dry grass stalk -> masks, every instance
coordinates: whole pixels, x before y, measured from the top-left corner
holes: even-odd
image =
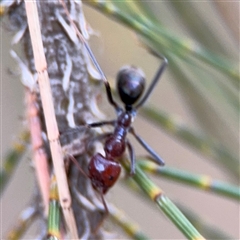
[[[67,176],[66,175],[64,163],[64,158],[61,147],[59,139],[59,134],[54,108],[48,74],[47,69],[47,64],[46,59],[44,54],[44,50],[42,42],[41,32],[39,23],[38,12],[36,2],[32,1],[25,1],[26,13],[27,13],[28,25],[30,33],[33,50],[34,57],[35,61],[35,66],[38,73],[38,80],[42,102],[48,138],[50,146],[53,163],[54,167],[54,171],[57,179],[59,196],[61,207],[62,207],[65,220],[70,232],[70,236],[75,239],[79,238],[78,237],[76,224],[75,220],[71,206],[71,198],[68,186]]]

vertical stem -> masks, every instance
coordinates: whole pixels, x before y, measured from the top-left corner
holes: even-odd
[[[64,161],[62,151],[59,140],[59,134],[54,108],[48,74],[47,70],[47,65],[43,47],[36,2],[32,1],[25,1],[26,10],[33,51],[35,62],[35,66],[38,73],[38,80],[42,102],[43,108],[47,131],[54,168],[57,180],[60,202],[65,218],[67,224],[72,238],[78,238],[76,224],[71,206],[71,198],[68,186],[67,178],[64,165]]]

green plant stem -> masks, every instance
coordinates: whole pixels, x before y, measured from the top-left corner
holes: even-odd
[[[142,169],[147,172],[155,174],[158,176],[166,178],[172,180],[176,182],[179,182],[199,188],[208,191],[215,193],[222,196],[228,197],[235,200],[240,200],[240,188],[236,186],[230,184],[215,180],[208,176],[204,175],[200,175],[194,174],[184,171],[173,168],[167,167],[160,167],[153,163],[148,160],[139,160],[141,161],[137,161],[137,163],[140,167]]]
[[[59,198],[56,180],[56,178],[54,174],[51,179],[50,194],[49,204],[48,221],[48,240],[53,239],[60,239],[61,235],[60,230],[60,209],[61,207],[59,202]]]
[[[206,223],[206,221],[191,211],[189,210],[185,207],[181,205],[177,204],[177,206],[185,216],[197,229],[199,231],[204,234],[204,236],[208,239],[233,239],[233,237],[231,237],[221,230],[216,228],[215,226],[211,226],[210,224]],[[148,200],[146,195],[143,194],[143,193],[136,184],[132,178],[128,178],[127,181],[125,179],[124,184],[129,187],[130,191],[132,192],[132,190],[136,193],[141,197],[143,197],[143,196]]]
[[[204,239],[204,238],[194,227],[188,220],[181,212],[173,203],[163,192],[163,191],[154,184],[144,173],[137,165],[136,167],[136,172],[133,177],[134,180],[147,196],[153,201],[157,204],[157,205],[166,215],[173,223],[187,238],[192,240],[197,239]],[[125,158],[122,162],[125,168],[129,171],[129,166],[128,162]]]

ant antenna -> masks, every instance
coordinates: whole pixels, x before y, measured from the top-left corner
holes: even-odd
[[[154,54],[156,56],[163,60],[163,61],[160,66],[151,83],[145,94],[138,104],[135,107],[135,109],[137,109],[143,105],[146,101],[150,95],[155,86],[160,79],[160,78],[166,67],[168,63],[168,61],[163,55],[159,54],[156,53],[151,50],[149,51]]]
[[[109,214],[109,210],[107,204],[105,200],[103,191],[98,191],[100,195],[105,211],[103,214],[104,214],[101,220],[96,227],[93,232],[95,235],[105,220],[108,216]]]

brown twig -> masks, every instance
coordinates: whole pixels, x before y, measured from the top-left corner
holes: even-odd
[[[25,1],[26,10],[30,34],[32,43],[33,51],[35,62],[35,66],[38,73],[38,80],[42,102],[48,138],[50,144],[50,148],[53,161],[54,169],[57,179],[60,202],[62,208],[66,223],[69,229],[71,237],[75,239],[78,238],[77,229],[75,220],[71,206],[71,198],[68,186],[67,178],[64,165],[64,159],[61,147],[59,140],[59,133],[53,104],[51,91],[47,69],[47,64],[46,59],[44,53],[40,28],[37,7],[36,2],[32,1]]]

